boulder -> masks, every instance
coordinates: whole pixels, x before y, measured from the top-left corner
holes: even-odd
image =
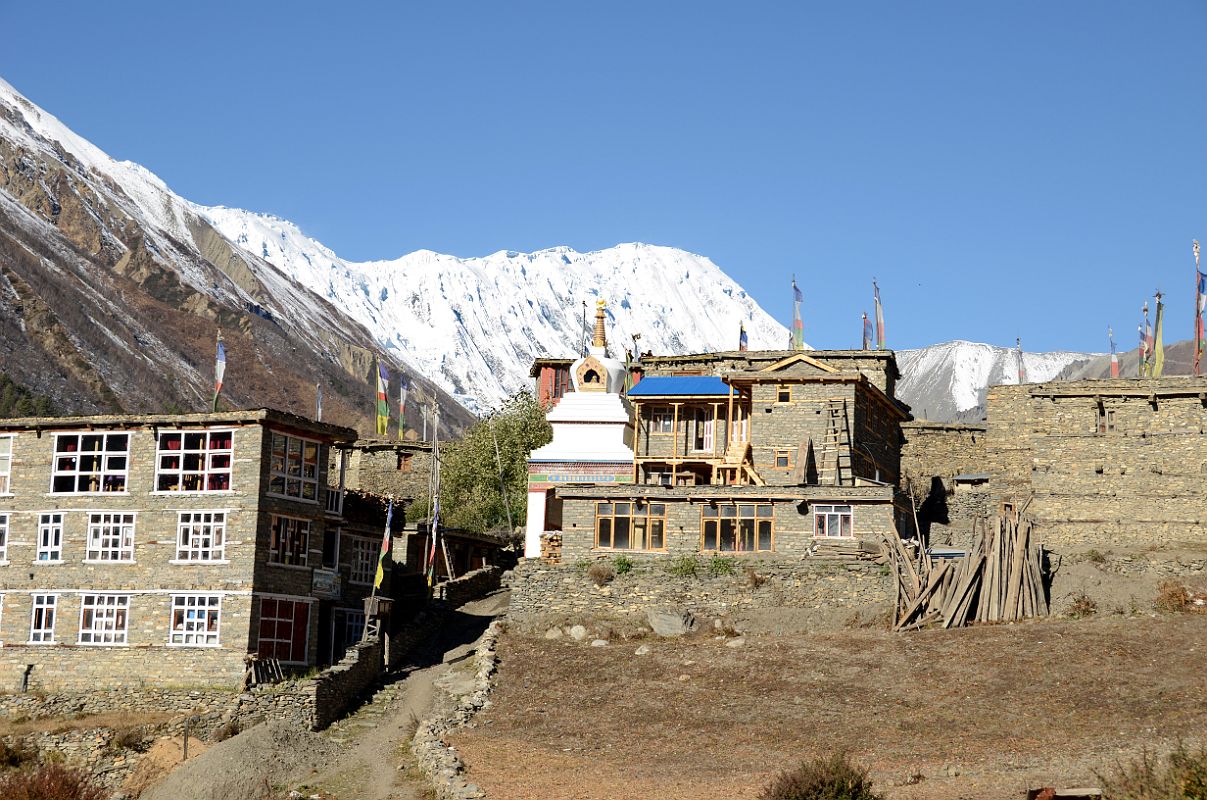
[[[585,639],[587,635],[587,631],[585,627],[581,625],[575,625],[570,628],[569,635],[576,641],[581,641]]]
[[[664,637],[681,636],[694,630],[696,626],[696,620],[690,611],[680,608],[665,608],[661,609],[650,609],[647,613],[649,624],[655,634]]]

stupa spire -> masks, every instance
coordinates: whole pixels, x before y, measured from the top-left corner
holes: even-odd
[[[605,311],[606,307],[606,303],[602,298],[596,302],[596,309],[593,342],[593,347],[598,348],[606,348]]]

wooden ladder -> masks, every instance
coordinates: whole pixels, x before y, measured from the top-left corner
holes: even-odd
[[[819,485],[853,485],[851,458],[851,439],[845,399],[827,401],[826,414],[826,428],[820,453]]]

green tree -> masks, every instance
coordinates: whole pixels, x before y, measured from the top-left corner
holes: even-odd
[[[530,393],[522,392],[510,398],[502,408],[472,426],[460,441],[442,445],[441,496],[441,517],[445,525],[476,531],[508,529],[508,509],[512,528],[524,525],[527,496],[527,461],[530,451],[551,441],[552,432],[544,411]],[[506,504],[501,487],[506,491]]]

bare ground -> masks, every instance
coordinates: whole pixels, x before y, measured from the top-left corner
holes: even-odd
[[[1095,785],[1095,774],[1146,749],[1165,749],[1180,738],[1190,744],[1202,742],[1207,726],[1207,613],[1170,616],[1106,617],[899,634],[876,630],[748,635],[740,648],[704,635],[685,640],[614,641],[606,648],[512,632],[501,639],[499,684],[491,707],[452,740],[469,766],[469,778],[486,789],[492,800],[642,798],[753,798],[773,773],[805,757],[844,749],[869,766],[878,786],[895,799],[1022,797],[1027,787]],[[634,655],[640,644],[650,645],[649,655]]]

